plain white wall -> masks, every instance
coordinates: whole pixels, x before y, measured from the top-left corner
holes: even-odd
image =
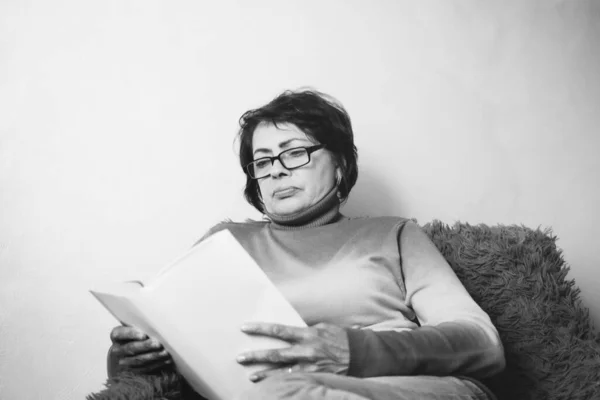
[[[235,157],[233,141],[240,113],[266,102],[284,89],[310,85],[338,97],[353,117],[362,173],[345,214],[415,216],[421,224],[433,220],[553,227],[587,306],[600,326],[600,275],[595,269],[600,260],[595,230],[599,226],[600,74],[600,3],[592,1],[375,1],[215,2],[79,1],[5,0],[0,3],[0,392],[1,399],[79,399],[103,386],[109,329],[116,323],[86,290],[103,282],[147,277],[188,247],[211,225],[223,218],[259,217],[240,196],[244,179]]]

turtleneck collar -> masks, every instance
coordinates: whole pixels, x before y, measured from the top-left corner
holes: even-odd
[[[265,215],[271,220],[271,228],[283,230],[294,230],[322,226],[339,220],[342,216],[339,211],[340,206],[340,202],[337,195],[338,189],[336,185],[332,190],[319,201],[306,209],[290,215],[284,215],[272,214],[265,210]]]

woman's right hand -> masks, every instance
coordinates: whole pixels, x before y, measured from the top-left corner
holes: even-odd
[[[113,368],[117,368],[119,371],[126,370],[139,373],[148,373],[165,367],[172,364],[172,359],[168,353],[156,339],[148,337],[145,333],[135,327],[123,326],[117,326],[111,330],[110,336],[112,343],[110,356],[111,356]],[[117,373],[114,369],[111,373]]]

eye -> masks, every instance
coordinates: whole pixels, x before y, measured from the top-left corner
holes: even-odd
[[[294,149],[285,154],[289,157],[295,158],[299,157],[303,157],[305,154],[305,149]]]
[[[271,165],[271,161],[268,159],[262,159],[254,162],[255,168],[259,169],[263,169],[266,168]]]

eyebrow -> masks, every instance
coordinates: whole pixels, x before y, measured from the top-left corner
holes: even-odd
[[[282,149],[288,146],[291,142],[296,141],[302,141],[307,142],[307,140],[303,138],[293,138],[279,143],[279,148]],[[262,148],[258,148],[260,149],[256,149],[253,153],[254,155],[259,152],[262,152],[271,153],[271,149]]]

